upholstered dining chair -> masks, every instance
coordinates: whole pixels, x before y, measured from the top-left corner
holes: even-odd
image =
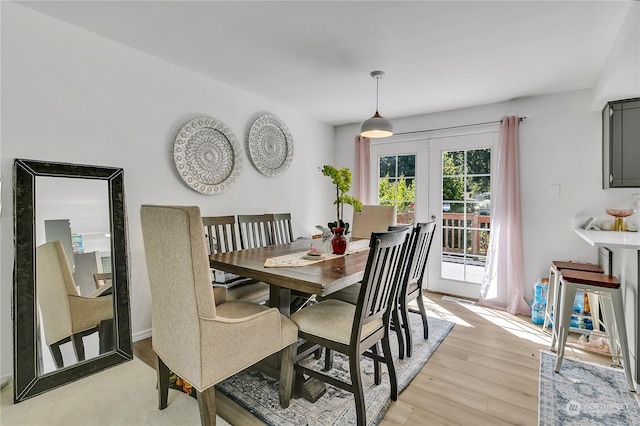
[[[272,238],[272,244],[281,244],[290,243],[294,241],[291,219],[291,213],[280,213],[278,214],[268,214],[270,223],[270,230]]]
[[[404,230],[374,233],[370,235],[370,249],[357,305],[335,299],[324,300],[292,314],[290,318],[299,328],[298,336],[306,341],[298,352],[302,356],[312,353],[318,345],[327,348],[327,356],[331,356],[330,351],[338,351],[348,356],[351,383],[344,382],[319,371],[313,370],[296,363],[296,373],[301,381],[305,374],[350,392],[354,394],[358,425],[366,425],[366,414],[360,367],[360,358],[361,354],[374,359],[374,378],[376,385],[381,383],[380,363],[384,362],[387,367],[390,381],[391,399],[396,401],[398,393],[397,379],[391,352],[389,339],[391,314],[397,307],[397,294],[402,266],[410,233],[409,229]],[[383,355],[378,353],[378,342],[382,343]]]
[[[108,343],[102,342],[102,334],[113,335],[104,327],[112,326],[114,308],[112,295],[97,297],[95,293],[87,298],[79,295],[68,260],[64,251],[61,241],[57,240],[43,244],[36,248],[36,290],[38,304],[40,309],[46,344],[49,346],[57,368],[62,368],[64,364],[60,345],[71,341],[75,351],[78,363],[86,358],[82,338],[97,331],[101,338],[100,353],[107,349]]]
[[[351,238],[369,238],[372,232],[378,232],[387,230],[389,226],[396,224],[397,219],[395,206],[367,205],[363,205],[360,212],[354,212],[351,227]]]
[[[218,253],[223,253],[238,250],[237,233],[235,216],[225,216],[202,217],[209,254]],[[240,277],[229,283],[219,287],[226,289],[225,299],[230,301],[239,300],[249,301],[255,303],[261,303],[266,302],[269,298],[269,285],[265,283]]]
[[[238,215],[237,220],[239,228],[241,247],[245,249],[265,247],[273,244],[271,233],[271,222],[272,217],[269,215],[262,214],[258,215]]]
[[[293,366],[297,343],[297,327],[276,309],[244,301],[226,301],[216,304],[216,295],[211,284],[209,262],[202,219],[199,207],[177,206],[158,206],[142,205],[141,220],[148,275],[151,289],[153,348],[157,355],[159,409],[167,408],[167,402],[170,370],[191,384],[196,390],[202,425],[215,424],[215,384],[279,351],[281,360],[279,391],[280,406],[287,407],[290,401],[293,379]]]

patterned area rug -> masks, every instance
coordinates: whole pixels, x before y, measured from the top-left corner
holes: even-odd
[[[540,364],[539,409],[539,426],[564,425],[604,425],[611,426],[615,425],[634,426],[640,425],[640,406],[634,393],[629,392],[624,371],[620,369],[564,358],[560,372],[556,374],[554,370],[557,358],[555,354],[547,351],[541,351]]]
[[[289,426],[301,426],[356,425],[356,420],[354,399],[352,394],[327,384],[327,392],[313,404],[301,398],[293,399],[287,409],[280,409],[278,397],[278,382],[255,371],[244,371],[216,385],[217,389],[245,408],[268,425]],[[394,334],[391,340],[400,391],[406,387],[422,368],[455,324],[429,316],[429,340],[424,340],[422,336],[422,327],[419,314],[410,314],[414,342],[412,357],[399,360],[397,356],[397,341]],[[379,424],[391,404],[388,374],[382,366],[383,375],[381,384],[376,386],[373,379],[373,362],[362,356],[361,367],[367,414],[367,422],[370,426]],[[335,353],[331,374],[349,383],[349,374],[348,359],[341,354]],[[311,357],[304,361],[315,369],[321,369],[324,364],[324,355],[319,361]]]

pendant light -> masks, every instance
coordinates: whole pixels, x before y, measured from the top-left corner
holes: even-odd
[[[382,71],[372,71],[370,74],[372,78],[376,78],[376,112],[372,117],[364,121],[361,126],[361,136],[371,138],[381,138],[393,135],[393,126],[391,122],[381,116],[378,111],[378,85],[380,78],[386,74]]]

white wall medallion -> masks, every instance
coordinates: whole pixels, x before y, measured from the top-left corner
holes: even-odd
[[[200,117],[187,122],[178,133],[174,145],[174,161],[180,177],[193,189],[204,194],[217,194],[228,190],[240,174],[242,163],[242,154],[240,145],[234,133],[223,123],[213,118],[207,117]]]
[[[293,155],[293,141],[290,133],[284,122],[274,115],[266,114],[257,118],[253,123],[250,129],[247,144],[247,148],[249,159],[256,169],[265,175],[270,176],[277,176],[283,173],[287,170],[291,163]]]

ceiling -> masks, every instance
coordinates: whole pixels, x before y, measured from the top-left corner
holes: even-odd
[[[380,82],[379,113],[388,118],[393,118],[463,108],[530,96],[590,88],[595,82],[630,6],[628,1],[478,1],[232,1],[27,1],[20,4],[232,86],[293,108],[316,119],[334,125],[359,122],[374,114],[376,99],[376,82],[368,74],[374,70],[384,70],[387,74]]]

